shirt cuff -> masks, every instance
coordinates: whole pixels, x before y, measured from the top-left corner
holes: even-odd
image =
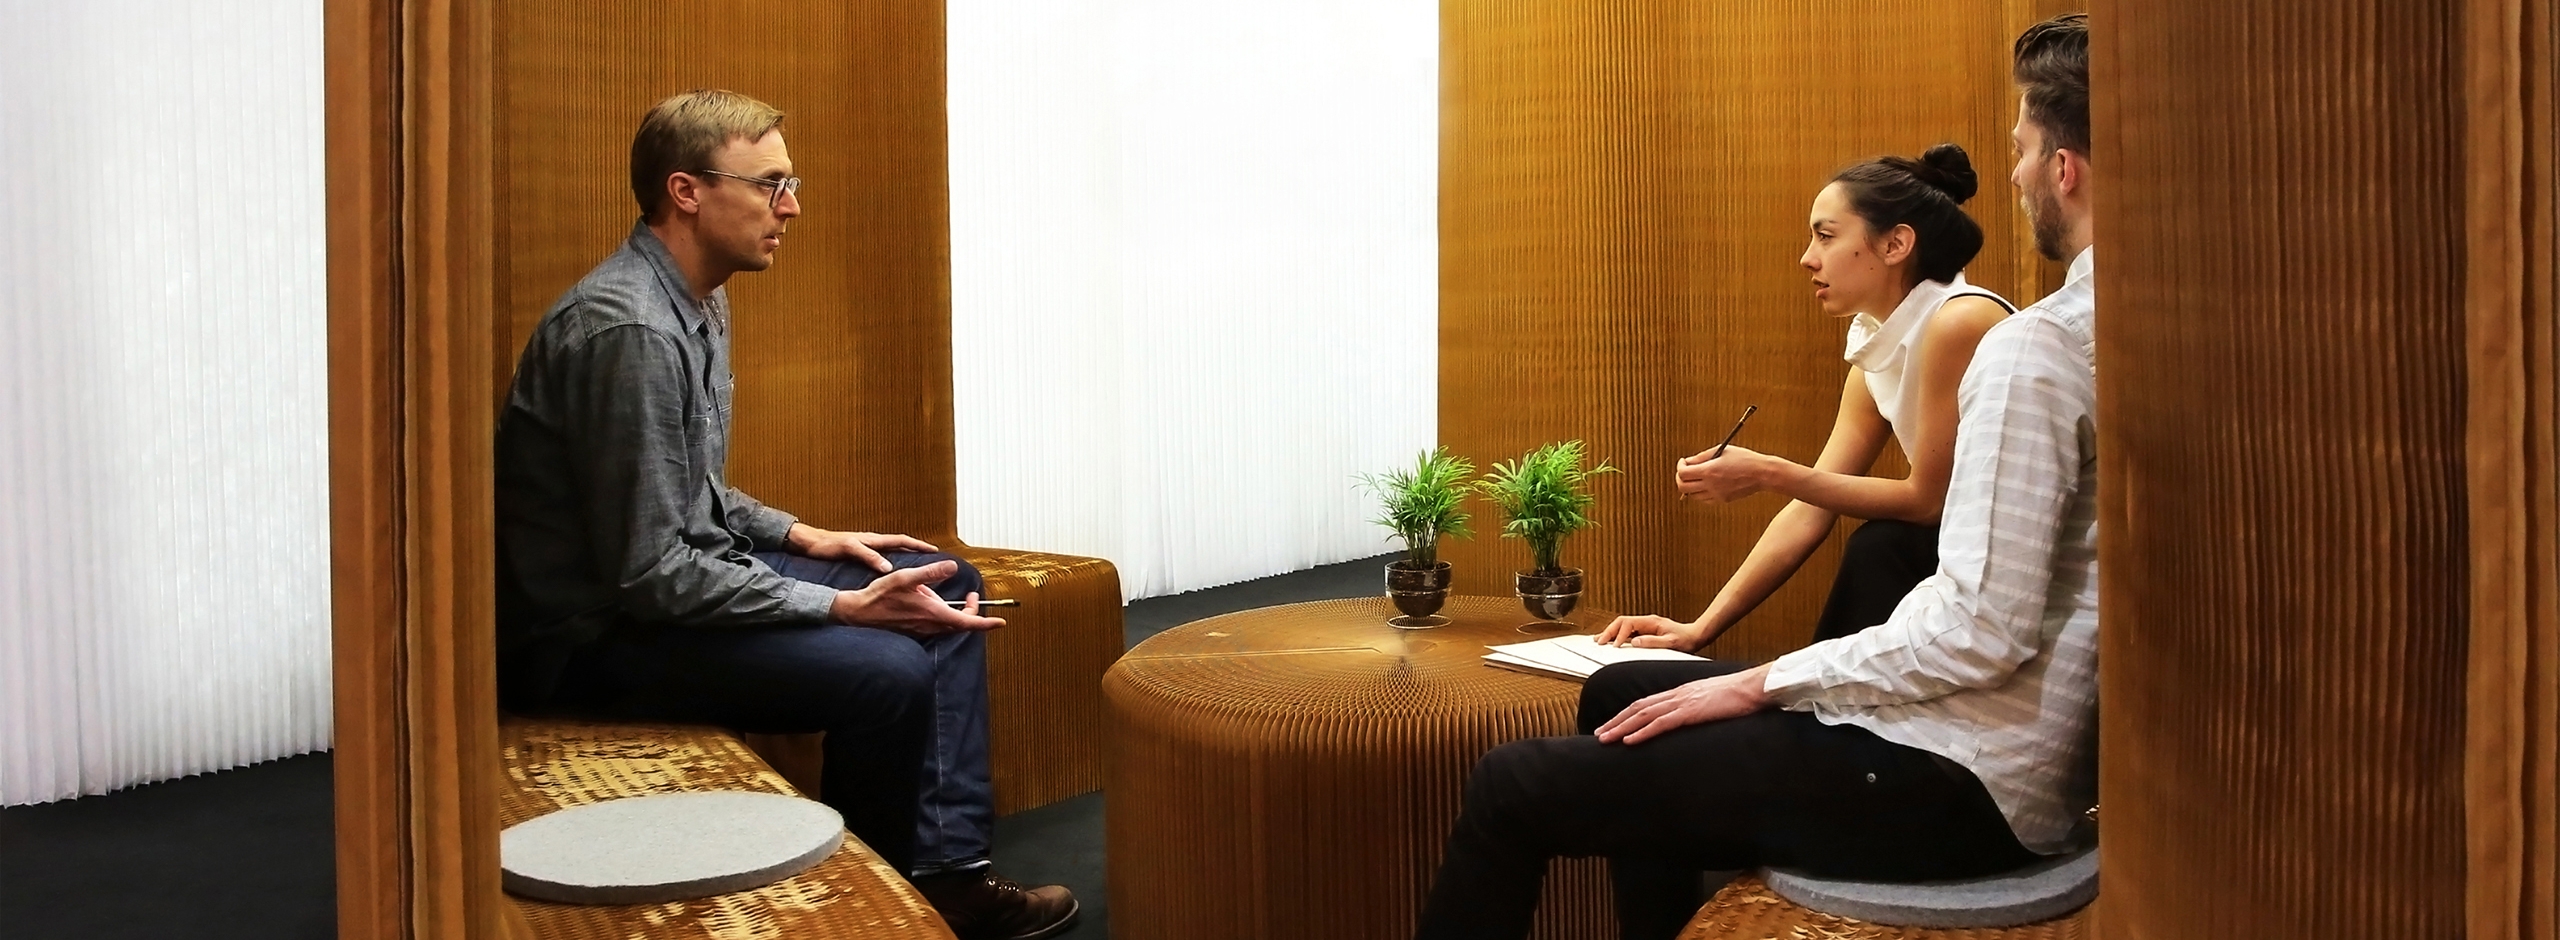
[[[1827,687],[1822,681],[1823,672],[1818,656],[1810,655],[1812,648],[1808,647],[1788,653],[1771,662],[1764,683],[1764,694],[1782,709],[1794,711],[1810,710],[1816,697]]]
[[[838,591],[819,583],[793,580],[790,584],[783,599],[783,608],[793,620],[817,623],[832,622],[831,610]]]

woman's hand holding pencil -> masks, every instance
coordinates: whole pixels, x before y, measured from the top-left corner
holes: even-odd
[[[1764,487],[1752,469],[1759,454],[1746,448],[1733,448],[1731,443],[1757,409],[1756,404],[1747,406],[1741,417],[1717,446],[1680,460],[1677,466],[1675,482],[1683,500],[1695,497],[1711,502],[1730,502],[1758,493]]]

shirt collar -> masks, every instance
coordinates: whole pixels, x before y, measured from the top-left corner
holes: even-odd
[[[1890,368],[1901,341],[1925,314],[1968,283],[1959,272],[1948,282],[1924,280],[1915,285],[1892,312],[1882,322],[1865,312],[1857,313],[1851,321],[1844,358],[1868,373]]]
[[[635,223],[626,245],[650,263],[667,294],[675,299],[679,316],[689,330],[700,331],[726,318],[714,315],[725,307],[725,300],[720,289],[714,291],[706,304],[698,304],[690,293],[690,286],[667,248],[642,219]]]
[[[2094,245],[2086,247],[2071,260],[2066,271],[2066,283],[2076,282],[2090,276],[2094,269]]]

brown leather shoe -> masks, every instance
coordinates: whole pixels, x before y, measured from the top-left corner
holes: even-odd
[[[995,873],[990,866],[971,871],[928,876],[913,882],[961,940],[1038,940],[1056,935],[1074,925],[1081,907],[1068,889],[1057,884],[1028,889]]]

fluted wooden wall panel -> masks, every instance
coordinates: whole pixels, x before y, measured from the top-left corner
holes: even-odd
[[[2024,303],[2056,282],[2052,267],[2034,258],[2004,176],[2016,98],[2008,80],[2008,44],[2019,28],[2052,12],[2053,3],[1981,0],[1918,7],[1880,2],[1720,5],[1648,0],[1603,4],[1456,0],[1444,3],[1441,250],[1441,438],[1482,465],[1547,441],[1578,437],[1629,474],[1599,480],[1598,527],[1566,543],[1564,563],[1586,568],[1589,601],[1627,611],[1696,616],[1784,503],[1769,495],[1724,508],[1678,503],[1670,471],[1678,458],[1713,444],[1749,403],[1761,408],[1739,443],[1809,463],[1820,453],[1848,367],[1840,358],[1846,324],[1822,315],[1797,264],[1811,198],[1838,168],[1881,153],[1912,155],[1941,140],[1963,145],[1983,178],[1971,210],[1988,236],[1970,277]],[[1805,643],[1837,562],[1836,538],[1788,585],[1716,646],[1718,655],[1765,657]],[[1524,546],[1492,537],[1499,520],[1486,519],[1481,538],[1444,547],[1464,592],[1508,594],[1510,573],[1528,563]]]
[[[524,339],[550,303],[622,241],[638,213],[627,183],[629,143],[642,115],[658,98],[693,87],[723,87],[760,98],[788,113],[784,131],[803,188],[802,207],[771,270],[732,279],[737,418],[730,465],[731,481],[768,502],[826,527],[948,536],[955,531],[950,369],[948,218],[942,4],[884,1],[782,4],[726,0],[501,4],[500,89],[499,387],[503,389]]]
[[[2467,283],[2470,573],[2469,692],[2466,704],[2467,926],[2470,940],[2553,940],[2560,937],[2560,441],[2560,313],[2554,313],[2560,225],[2560,139],[2554,136],[2560,88],[2550,56],[2560,44],[2560,20],[2552,0],[2470,0],[2463,7]]]
[[[2093,80],[2101,307],[2098,318],[2100,401],[2104,869],[2100,932],[2109,938],[2452,937],[2462,931],[2465,632],[2463,201],[2459,3],[2363,0],[2308,6],[2259,0],[2151,0],[2094,5]]]
[[[324,6],[328,220],[331,572],[336,746],[333,753],[338,935],[353,937],[481,938],[530,936],[500,896],[493,606],[490,389],[477,380],[491,371],[493,198],[490,40],[494,17],[488,0],[339,1]]]

